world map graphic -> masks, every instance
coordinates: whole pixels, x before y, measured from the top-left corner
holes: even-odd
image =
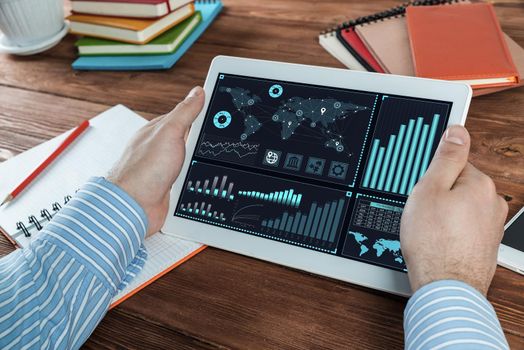
[[[280,136],[282,140],[289,140],[301,125],[316,133],[323,139],[323,143],[326,148],[331,148],[339,152],[346,151],[346,143],[343,136],[343,130],[339,129],[337,122],[348,118],[361,111],[369,110],[369,107],[357,105],[350,102],[346,102],[331,98],[317,99],[313,98],[293,97],[281,100],[278,108],[271,110],[264,106],[260,97],[243,88],[220,87],[218,91],[230,94],[235,108],[244,116],[244,129],[240,136],[240,140],[244,141],[259,131],[265,122],[280,123]]]
[[[394,261],[400,264],[404,264],[404,260],[401,254],[401,248],[399,240],[390,240],[382,238],[376,240],[371,246],[377,258],[381,258],[385,254],[390,254]],[[350,231],[349,234],[353,237],[355,241],[360,247],[359,257],[362,257],[369,253],[370,255],[370,244],[366,244],[368,240],[369,240],[367,236],[359,232],[354,232]]]

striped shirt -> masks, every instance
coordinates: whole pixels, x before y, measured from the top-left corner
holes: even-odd
[[[106,313],[113,297],[140,269],[145,261],[146,253],[142,245],[147,225],[147,219],[144,212],[134,200],[122,190],[102,178],[93,178],[77,192],[75,196],[44,228],[38,236],[27,248],[17,250],[0,260],[0,349],[77,349],[83,344]]]
[[[487,299],[474,288],[463,282],[452,280],[440,280],[426,285],[416,291],[407,304],[404,314],[405,348],[409,350],[444,349],[473,349],[478,350],[509,349],[509,347],[494,309]]]
[[[0,349],[77,349],[83,344],[106,313],[113,297],[142,268],[147,255],[142,245],[148,222],[143,211],[135,201],[121,189],[102,178],[93,178],[77,192],[75,196],[45,227],[36,239],[25,249],[17,250],[0,260]],[[407,349],[509,349],[493,308],[483,296],[470,286],[459,281],[438,281],[424,286],[413,295],[405,309],[405,341]]]

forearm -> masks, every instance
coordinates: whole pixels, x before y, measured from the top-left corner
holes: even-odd
[[[427,284],[421,288],[412,296],[407,305],[404,314],[405,348],[409,350],[420,349],[445,349],[449,350],[456,349],[509,349],[508,345],[494,309],[484,296],[472,287],[462,282],[450,280],[443,280]]]
[[[80,189],[73,199],[48,224],[28,248],[16,251],[0,261],[0,348],[18,348],[29,345],[35,348],[53,348],[64,349],[77,348],[86,340],[107,310],[113,297],[126,276],[134,275],[144,263],[146,255],[141,246],[147,225],[147,220],[141,208],[126,194],[120,189],[100,178],[91,181]]]

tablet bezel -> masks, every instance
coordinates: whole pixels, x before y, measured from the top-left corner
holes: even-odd
[[[510,246],[501,243],[499,247],[498,258],[498,265],[502,266],[518,273],[524,275],[524,252]],[[524,207],[519,210],[519,212],[505,225],[504,229],[507,230],[512,224],[515,221],[522,215],[524,215]]]
[[[221,73],[340,88],[381,93],[452,102],[448,125],[457,124],[464,125],[472,93],[471,88],[466,84],[444,81],[374,73],[352,71],[348,70],[224,56],[216,56],[212,62],[204,86],[206,94],[204,107],[194,123],[188,137],[186,149],[186,157],[180,175],[171,189],[169,214],[163,227],[162,232],[241,254],[249,256],[375,289],[405,296],[411,295],[411,291],[406,273],[308,249],[188,219],[173,215],[180,196],[181,191],[204,121],[207,109],[218,77]]]

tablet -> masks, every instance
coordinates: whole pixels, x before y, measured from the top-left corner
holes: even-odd
[[[221,56],[213,60],[204,87],[206,93],[205,106],[195,122],[188,137],[186,158],[180,175],[172,188],[169,214],[162,231],[219,248],[376,289],[403,295],[411,294],[405,264],[400,249],[399,235],[400,219],[405,202],[417,181],[426,171],[442,134],[448,124],[464,124],[472,91],[466,84],[363,72]]]

